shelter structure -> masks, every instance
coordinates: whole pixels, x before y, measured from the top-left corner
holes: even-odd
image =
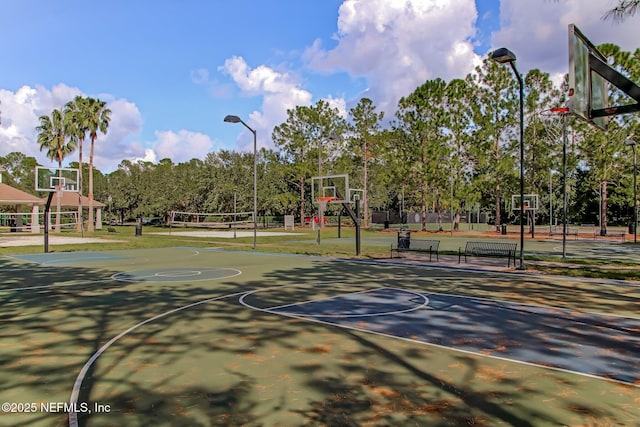
[[[61,192],[60,205],[62,207],[77,209],[82,204],[83,209],[89,209],[89,198],[78,193],[74,192]],[[95,229],[98,230],[102,228],[102,210],[106,205],[98,201],[93,200],[91,209],[95,209]],[[46,204],[47,198],[39,199],[41,204]],[[55,214],[55,212],[50,212],[50,215]],[[50,220],[49,224],[53,224]]]
[[[40,206],[46,203],[47,198],[40,198],[31,194],[27,193],[2,182],[2,171],[0,171],[0,205],[5,206],[15,206],[15,211],[11,212],[0,212],[0,229],[6,229],[12,232],[17,231],[30,231],[33,233],[39,233],[43,221],[40,221],[41,210]],[[60,206],[70,208],[77,210],[81,202],[84,209],[89,209],[89,199],[85,196],[81,196],[77,193],[71,192],[60,192]],[[94,218],[96,222],[95,229],[102,229],[102,210],[106,205],[98,201],[94,200],[91,205],[95,212]],[[31,206],[31,213],[27,213],[23,212],[23,206]]]
[[[32,233],[39,233],[40,229],[38,218],[39,216],[39,206],[42,202],[40,198],[10,186],[6,184],[2,183],[2,175],[0,172],[0,205],[16,206],[16,212],[3,213],[0,217],[0,227],[7,227],[12,231],[22,231],[23,227],[30,229]],[[21,212],[24,205],[31,206],[31,214],[24,214]],[[28,218],[27,224],[23,219]]]

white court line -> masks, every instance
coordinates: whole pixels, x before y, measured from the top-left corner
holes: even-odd
[[[129,333],[144,325],[174,313],[207,303],[244,294],[246,292],[239,292],[202,300],[197,302],[173,309],[150,318],[136,324],[112,338],[93,354],[81,369],[74,383],[70,398],[70,407],[76,407],[81,386],[85,376],[93,364],[110,346]],[[69,427],[78,427],[77,412],[71,411],[69,414]]]
[[[383,288],[374,288],[370,289],[366,289],[361,291],[355,292],[349,292],[344,294],[333,296],[303,301],[298,303],[293,303],[276,306],[267,308],[270,310],[276,310],[285,308],[293,306],[298,306],[318,302],[324,301],[328,301],[334,299],[341,298],[345,296],[355,295],[368,292],[374,290],[381,289]],[[338,283],[344,283],[344,281],[340,281],[338,282],[326,282],[321,284],[317,283],[314,285],[319,285],[324,286],[325,284]],[[293,286],[306,286],[304,285],[290,285]]]
[[[302,302],[301,304],[305,304],[336,299],[383,289],[391,289],[399,292],[410,293],[422,299],[424,303],[401,310],[397,310],[384,312],[384,311],[370,313],[356,314],[317,314],[291,313],[304,318],[311,317],[334,318],[349,318],[370,317],[392,315],[405,313],[418,310],[425,307],[429,304],[429,299],[424,295],[414,291],[390,287],[380,287],[341,295]],[[258,310],[263,310],[277,314],[280,312],[272,311],[281,308],[299,305],[294,303],[278,307],[274,307],[262,309],[253,306],[243,301],[246,297],[264,290],[260,289],[257,290],[250,291],[239,299],[239,302],[247,308]]]
[[[163,277],[161,274],[169,272],[177,272],[178,270],[174,268],[174,269],[165,270],[159,269],[152,274],[148,275],[140,275],[129,277],[131,278],[125,276],[129,274],[135,274],[135,271],[114,273],[111,277],[112,280],[123,282],[132,283],[138,282],[138,281],[150,278]],[[193,278],[189,278],[188,281],[200,281],[224,279],[235,277],[243,274],[240,270],[229,268],[205,268],[202,270],[189,270],[192,271],[199,271],[200,273],[207,272],[214,272],[222,270],[234,272],[234,274],[218,277],[204,277],[197,279]],[[162,282],[171,282],[168,280],[155,280]],[[177,282],[181,280],[174,280]],[[183,279],[184,276],[180,278]]]
[[[539,364],[498,356],[485,354],[481,352],[466,350],[414,339],[410,338],[402,337],[386,333],[353,326],[338,324],[303,315],[291,314],[284,312],[275,312],[255,307],[259,311],[299,320],[308,321],[328,326],[342,328],[355,331],[372,334],[389,338],[399,339],[417,344],[429,346],[481,357],[481,358],[488,357],[489,358],[508,362],[566,373],[625,385],[640,388],[640,384],[637,384],[591,374],[574,371],[568,369]]]
[[[357,327],[337,324],[326,321],[299,315],[273,311],[269,308],[263,309],[244,304],[242,305],[257,311],[289,318],[312,322],[332,327],[336,327],[411,342],[415,344],[428,346],[473,355],[482,358],[486,357],[498,360],[575,375],[627,385],[640,388],[640,384],[635,384],[609,378],[543,365],[492,355],[421,341]],[[70,406],[76,407],[79,393],[84,378],[91,367],[99,357],[121,338],[138,328],[149,323],[177,312],[210,302],[232,297],[240,296],[241,301],[248,293],[298,286],[312,286],[313,284],[289,285],[277,286],[251,291],[238,292],[203,300],[167,311],[138,323],[117,335],[107,342],[89,358],[79,373],[74,383],[70,399]],[[77,412],[69,412],[69,427],[78,427]],[[398,278],[397,276],[389,279]]]
[[[519,302],[488,298],[484,297],[446,293],[429,291],[424,293],[429,294],[472,299],[483,301],[516,305],[533,308],[554,310],[573,313],[576,312],[583,314],[598,316],[618,318],[626,318],[636,320],[640,320],[640,317],[635,317],[627,315],[623,315],[608,313],[584,311],[577,309],[572,309],[554,306],[534,304],[530,303]],[[426,281],[431,279],[429,278],[416,278],[416,280],[422,280]],[[457,280],[456,278],[445,278],[443,277],[438,279]]]

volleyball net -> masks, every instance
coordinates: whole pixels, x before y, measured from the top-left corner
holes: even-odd
[[[253,227],[254,219],[253,212],[214,213],[192,212],[185,212],[171,211],[169,218],[169,225],[177,227],[215,228],[236,228]]]

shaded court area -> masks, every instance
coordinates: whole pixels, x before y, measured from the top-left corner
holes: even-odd
[[[48,426],[69,425],[347,425],[577,425],[594,424],[631,425],[640,418],[638,376],[638,307],[640,289],[635,283],[605,282],[403,264],[185,247],[174,248],[16,255],[0,258],[0,348],[0,401],[16,404],[0,414],[0,425]]]
[[[267,311],[345,327],[428,343],[487,356],[492,356],[614,380],[632,385],[640,385],[640,319],[578,312],[547,307],[540,307],[499,301],[442,294],[413,292],[401,289],[381,288],[322,300],[271,308]]]

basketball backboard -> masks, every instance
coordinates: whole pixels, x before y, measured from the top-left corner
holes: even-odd
[[[609,107],[608,96],[608,90],[609,82],[603,77],[592,69],[590,57],[594,57],[606,64],[606,58],[598,50],[574,24],[569,24],[569,31],[569,107],[572,113],[602,129],[605,131],[610,117],[593,117],[592,112],[596,110],[601,110]]]
[[[361,202],[361,204],[364,200],[364,190],[360,189],[350,189],[349,192],[349,201],[353,203],[357,200]]]
[[[329,203],[341,203],[348,199],[350,193],[348,174],[342,174],[340,175],[333,175],[312,177],[311,183],[312,199],[314,203],[324,202]]]
[[[530,210],[534,211],[539,209],[539,198],[537,194],[524,194],[524,211],[530,211]],[[520,195],[512,195],[512,211],[519,211],[521,207],[520,200]]]
[[[64,192],[78,192],[79,173],[79,169],[75,168],[55,168],[39,166],[36,166],[35,171],[35,190],[42,192],[50,192],[60,190]]]
[[[610,116],[640,112],[640,87],[607,62],[607,60],[583,34],[571,23],[569,29],[569,107],[572,113],[605,130]],[[628,103],[618,101],[619,105],[609,105],[609,91],[615,88],[626,94],[634,102]]]

